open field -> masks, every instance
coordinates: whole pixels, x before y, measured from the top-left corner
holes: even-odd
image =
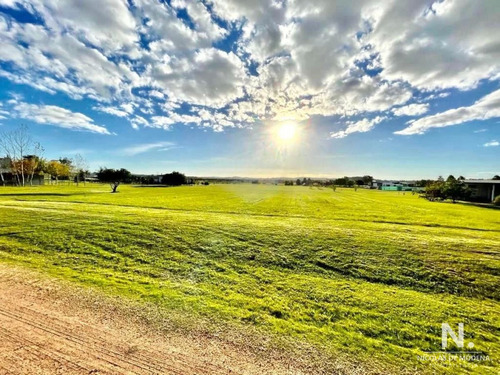
[[[0,188],[0,261],[32,268],[51,276],[156,306],[175,317],[182,316],[178,324],[207,322],[206,330],[225,328],[269,335],[274,344],[290,348],[311,345],[318,348],[326,364],[345,361],[355,363],[360,368],[380,373],[425,372],[495,374],[500,368],[500,210],[456,204],[428,202],[409,193],[338,189],[260,185],[219,185],[172,188],[149,188],[121,186],[119,194],[110,194],[107,185],[89,185],[77,187]],[[461,321],[465,324],[466,342],[474,341],[474,350],[489,355],[490,361],[480,362],[429,363],[417,360],[424,352],[441,350],[441,325],[445,321],[455,330]]]

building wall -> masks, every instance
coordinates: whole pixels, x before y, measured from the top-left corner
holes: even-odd
[[[4,184],[7,186],[16,186],[17,184],[16,178],[13,174],[9,172],[10,173],[5,173],[3,174],[4,180]],[[35,186],[43,185],[45,184],[45,180],[43,175],[35,175],[34,177],[33,175],[32,185]],[[26,178],[26,185],[30,185],[29,184]],[[0,186],[2,185],[2,181],[0,179]]]
[[[471,199],[479,201],[490,202],[494,199],[494,196],[500,195],[500,184],[494,184],[480,183],[482,184],[474,183],[467,184],[467,185],[471,191]],[[495,185],[495,190],[493,190]]]

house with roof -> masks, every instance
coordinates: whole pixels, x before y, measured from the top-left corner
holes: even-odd
[[[496,196],[500,196],[500,180],[496,180],[490,179],[491,180],[477,179],[471,179],[469,180],[464,180],[464,184],[471,190],[471,200],[477,201],[488,202],[492,202]]]

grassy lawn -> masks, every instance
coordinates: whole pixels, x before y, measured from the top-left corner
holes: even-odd
[[[53,186],[26,188],[0,188],[0,261],[38,269],[48,274],[132,298],[154,303],[162,308],[191,316],[259,330],[317,346],[328,357],[342,356],[366,363],[375,363],[395,372],[403,370],[436,373],[498,373],[500,353],[500,210],[447,203],[431,203],[409,193],[338,189],[260,185],[219,185],[170,188],[149,188],[121,186],[118,194],[110,194],[107,186],[88,185],[79,187]],[[474,341],[474,350],[489,356],[491,360],[479,363],[462,361],[448,363],[419,361],[417,356],[427,351],[441,351],[441,325],[445,321],[456,331],[459,321],[465,324],[465,342]],[[451,342],[450,351],[458,350]]]

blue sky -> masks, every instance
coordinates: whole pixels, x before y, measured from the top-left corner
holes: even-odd
[[[472,178],[488,178],[500,173],[500,7],[497,1],[374,1],[345,2],[292,0],[256,1],[234,0],[199,1],[169,0],[66,0],[0,0],[0,132],[10,131],[20,124],[27,124],[34,137],[43,144],[48,159],[81,154],[93,170],[101,166],[124,167],[136,173],[162,173],[177,169],[191,175],[220,176],[337,176],[370,174],[380,178],[431,178],[452,173]],[[284,140],[277,135],[282,124],[292,124],[296,132],[292,140]]]

